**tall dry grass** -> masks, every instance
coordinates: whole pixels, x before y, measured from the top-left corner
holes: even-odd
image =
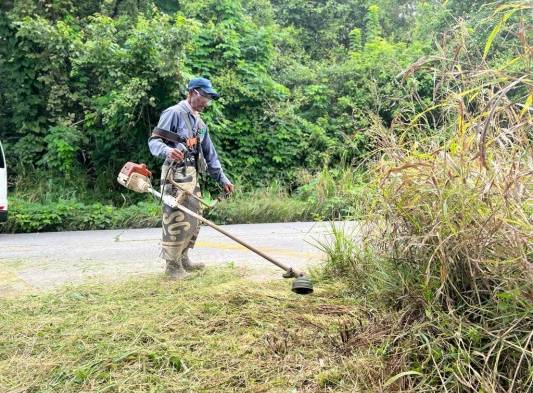
[[[405,73],[429,71],[435,75],[435,104],[421,113],[400,115],[388,129],[376,120],[372,131],[379,155],[370,170],[373,180],[366,207],[368,224],[357,247],[346,246],[346,241],[337,234],[335,242],[327,247],[330,257],[325,273],[352,279],[352,289],[374,305],[378,303],[387,310],[399,313],[403,329],[389,333],[385,362],[395,359],[395,372],[386,384],[389,389],[416,391],[473,392],[527,392],[533,390],[533,208],[531,196],[533,167],[531,143],[533,126],[532,113],[531,47],[527,43],[524,19],[517,18],[508,31],[515,34],[513,44],[514,57],[490,61],[485,58],[492,43],[487,41],[483,54],[469,46],[468,29],[459,28],[446,42],[440,55],[420,61]],[[525,3],[517,3],[496,9],[493,17],[503,20],[510,10],[533,9]],[[494,40],[496,31],[488,38]]]

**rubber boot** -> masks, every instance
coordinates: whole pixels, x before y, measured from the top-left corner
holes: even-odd
[[[181,261],[175,261],[167,260],[166,263],[165,276],[170,280],[177,280],[182,279],[189,275],[184,269]]]
[[[187,271],[193,271],[200,270],[204,268],[205,268],[205,264],[191,261],[188,256],[188,249],[189,251],[188,247],[184,252],[181,259],[183,266],[183,268]]]

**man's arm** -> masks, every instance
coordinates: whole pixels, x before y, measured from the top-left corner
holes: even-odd
[[[220,162],[214,146],[211,140],[208,132],[207,131],[201,143],[202,152],[207,164],[207,169],[210,176],[222,186],[226,189],[226,185],[230,185],[233,186],[231,182],[225,175]]]
[[[165,159],[168,155],[169,151],[171,148],[165,144],[165,143],[161,138],[155,137],[151,137],[148,139],[148,143],[149,149],[152,155],[159,158]]]
[[[164,159],[178,160],[182,160],[184,156],[181,151],[168,145],[162,138],[155,136],[151,136],[148,141],[148,144],[151,154],[156,157]],[[172,132],[176,132],[179,125],[179,117],[175,111],[169,108],[162,113],[156,128],[158,128]]]

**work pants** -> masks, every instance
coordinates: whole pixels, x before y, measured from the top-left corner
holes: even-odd
[[[198,220],[175,208],[162,204],[162,236],[160,257],[168,261],[179,261],[184,252],[189,248],[193,248],[200,228]],[[178,198],[178,203],[196,213],[201,215],[201,206],[198,200],[184,193],[177,187],[168,181],[171,177],[177,183],[192,192],[200,198],[201,194],[196,168],[192,166],[179,167],[169,166],[166,162],[162,168],[161,180],[162,190],[163,194]]]

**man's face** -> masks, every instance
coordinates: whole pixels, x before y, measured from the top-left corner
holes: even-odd
[[[189,92],[190,98],[190,102],[192,109],[196,111],[201,112],[208,106],[211,101],[211,96],[200,89],[194,89]]]

